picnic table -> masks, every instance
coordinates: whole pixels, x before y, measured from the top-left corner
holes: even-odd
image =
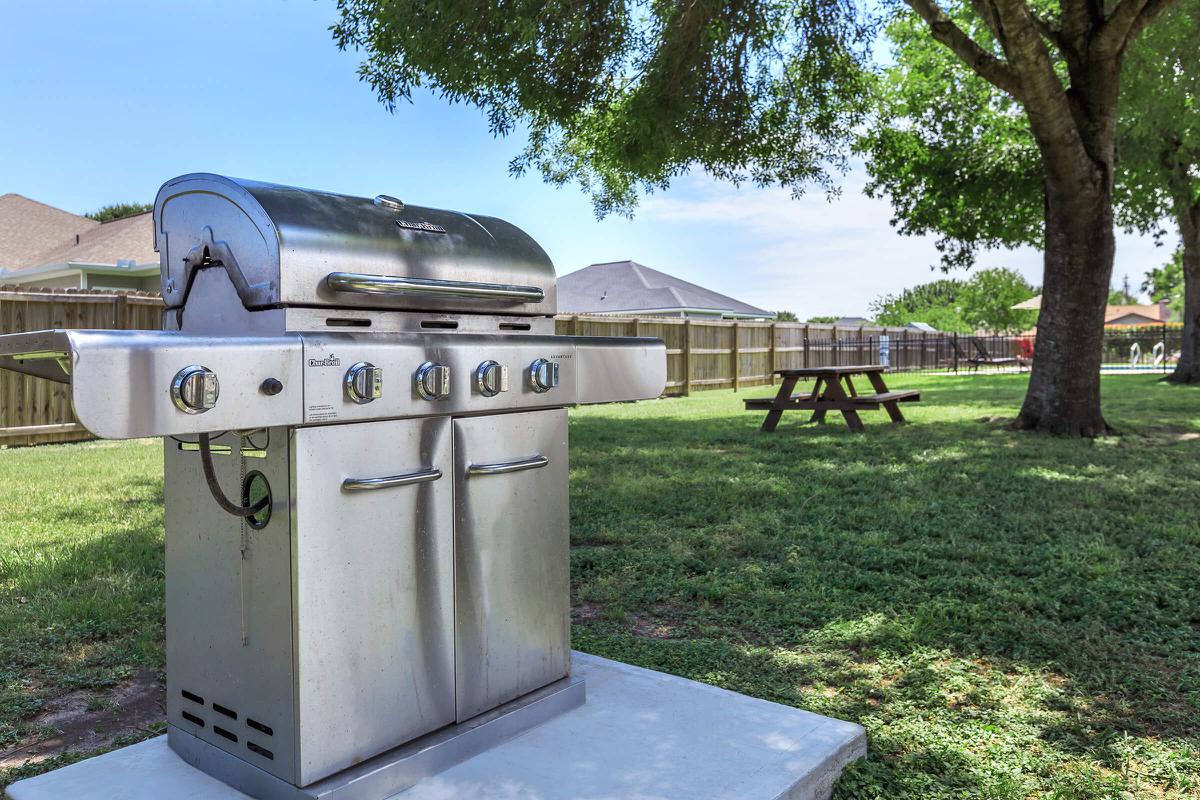
[[[916,402],[920,400],[920,392],[916,390],[889,391],[884,379],[885,365],[867,365],[814,367],[798,369],[780,369],[773,373],[783,378],[775,398],[751,398],[744,401],[746,410],[768,410],[762,431],[774,432],[785,410],[813,410],[810,422],[823,423],[829,410],[841,412],[848,426],[856,432],[865,430],[858,411],[885,409],[893,423],[905,422],[898,404],[902,402]],[[854,376],[865,376],[874,391],[869,394],[858,394],[853,381]],[[791,394],[798,381],[807,378],[816,379],[809,394]]]

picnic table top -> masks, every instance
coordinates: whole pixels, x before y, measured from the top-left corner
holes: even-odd
[[[884,372],[886,367],[880,364],[868,364],[864,365],[855,365],[833,366],[811,367],[795,369],[783,369],[775,370],[773,374],[796,377],[828,375],[848,375]]]

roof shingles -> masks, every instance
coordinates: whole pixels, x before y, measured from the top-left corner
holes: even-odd
[[[558,306],[561,313],[610,313],[696,311],[758,317],[772,317],[772,313],[632,261],[594,264],[561,277],[557,280]]]
[[[11,193],[0,196],[0,270],[15,273],[30,269],[74,263],[79,264],[114,266],[131,262],[143,266],[157,266],[160,257],[154,250],[153,215],[149,212],[102,223]]]
[[[77,235],[81,237],[86,233],[100,226],[99,222],[55,208],[14,193],[0,195],[0,268],[17,269],[50,263],[40,257],[51,250],[73,244]]]

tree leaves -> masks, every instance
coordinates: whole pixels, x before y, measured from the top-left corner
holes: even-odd
[[[499,4],[397,0],[339,0],[340,21],[331,29],[338,47],[364,50],[360,74],[390,108],[410,98],[413,88],[426,85],[453,101],[472,103],[486,111],[493,134],[506,135],[523,128],[528,132],[527,146],[509,165],[513,173],[535,172],[552,184],[577,183],[592,196],[596,214],[631,213],[640,194],[667,187],[673,178],[696,166],[725,181],[787,186],[796,194],[812,183],[834,192],[834,176],[846,170],[849,143],[867,111],[870,21],[851,0],[694,0],[688,3],[579,1],[552,5],[521,0]]]

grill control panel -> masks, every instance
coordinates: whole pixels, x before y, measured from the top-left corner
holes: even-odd
[[[303,424],[326,424],[447,414],[455,416],[520,411],[657,396],[665,380],[663,344],[595,337],[567,337],[525,334],[424,333],[418,336],[382,336],[358,333],[304,334]],[[347,369],[364,362],[389,375],[387,390],[369,403],[352,402],[343,384]],[[396,386],[395,375],[404,375],[402,386]]]

